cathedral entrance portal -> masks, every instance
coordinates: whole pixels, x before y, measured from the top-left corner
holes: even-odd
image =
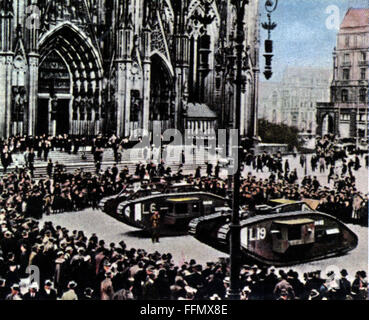
[[[36,134],[40,135],[47,134],[55,135],[69,133],[70,112],[69,111],[71,100],[71,79],[69,70],[61,55],[56,50],[52,50],[45,58],[41,64],[39,72],[39,101],[36,115],[37,119],[36,124]]]
[[[39,42],[40,60],[38,88],[38,106],[36,112],[36,126],[35,131],[40,134],[46,131],[50,135],[68,134],[93,136],[100,132],[103,126],[102,119],[103,112],[102,81],[103,72],[100,54],[95,48],[92,41],[76,26],[67,21],[46,33]]]
[[[162,132],[170,128],[174,128],[174,110],[172,109],[173,89],[173,79],[164,61],[158,54],[154,54],[151,59],[151,91],[150,95],[151,99],[150,104],[150,121],[152,125],[151,131],[154,127],[158,128],[161,127]]]

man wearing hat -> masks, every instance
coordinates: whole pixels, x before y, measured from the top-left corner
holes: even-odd
[[[66,265],[66,261],[64,257],[64,253],[63,251],[59,251],[58,253],[57,251],[57,258],[55,261],[55,274],[54,279],[55,287],[58,291],[59,295],[61,291],[61,290],[64,286],[66,284],[65,277]]]
[[[349,296],[351,292],[351,284],[346,278],[348,274],[346,269],[343,269],[340,271],[341,277],[339,280],[339,287],[337,291],[336,292],[336,299],[339,300],[346,300],[347,296]]]
[[[193,271],[190,275],[185,277],[185,279],[189,285],[190,286],[194,288],[197,288],[201,286],[204,286],[205,282],[205,279],[203,275],[202,274],[202,266],[199,264],[195,264],[192,269]]]
[[[105,274],[105,278],[101,283],[100,288],[101,296],[101,300],[112,300],[114,293],[113,285],[111,280],[112,276],[112,275],[111,271],[107,271]]]
[[[38,286],[36,282],[33,282],[29,287],[29,291],[23,296],[23,300],[36,301],[40,299],[40,296],[38,292]]]
[[[68,290],[62,295],[61,300],[78,300],[78,297],[75,291],[76,286],[77,288],[77,283],[73,281],[70,281],[68,284]]]
[[[322,299],[326,298],[327,299],[334,300],[335,298],[336,290],[338,289],[338,285],[336,281],[335,280],[335,275],[334,271],[330,271],[326,274],[327,278],[323,284],[321,286],[319,290]]]
[[[276,274],[275,273],[275,267],[273,266],[271,266],[268,271],[268,273],[265,278],[264,283],[264,290],[265,300],[273,300],[273,291],[278,282],[278,278]]]
[[[155,284],[155,279],[156,277],[152,269],[147,269],[147,278],[145,282],[144,283],[142,290],[142,296],[144,300],[159,300],[160,296]]]
[[[5,300],[22,300],[22,297],[20,293],[20,288],[18,284],[13,284],[11,288],[11,293],[6,296]]]
[[[281,296],[282,291],[285,290],[290,298],[290,299],[294,299],[295,295],[293,288],[289,282],[287,280],[287,275],[284,271],[282,274],[281,272],[281,279],[277,284],[275,287],[273,292],[276,299],[279,299]]]
[[[57,295],[56,291],[52,288],[52,283],[50,280],[46,280],[43,288],[41,288],[40,293],[40,300],[51,300],[49,301],[57,300]]]
[[[356,300],[366,300],[368,295],[368,287],[367,289],[368,284],[366,280],[366,272],[364,271],[358,271],[355,276],[355,279],[352,285],[352,291],[351,293],[355,301]]]

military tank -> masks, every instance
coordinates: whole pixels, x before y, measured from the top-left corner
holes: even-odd
[[[105,198],[100,202],[99,206],[101,210],[120,221],[131,226],[148,231],[151,227],[151,216],[154,211],[158,211],[160,215],[159,225],[162,235],[169,231],[169,234],[180,234],[187,233],[188,223],[194,218],[208,215],[213,213],[216,208],[228,206],[228,200],[218,195],[202,191],[191,185],[183,183],[168,185],[163,188],[157,186],[153,189],[126,189],[117,195]]]
[[[266,265],[284,266],[298,264],[345,254],[356,247],[358,243],[358,238],[351,230],[335,217],[314,210],[304,202],[295,202],[277,206],[273,208],[266,206],[257,209],[258,213],[253,212],[241,211],[241,249],[243,260],[252,261]],[[230,245],[230,229],[232,213],[229,207],[206,216],[193,219],[189,224],[189,233],[202,242],[221,251],[228,253]]]

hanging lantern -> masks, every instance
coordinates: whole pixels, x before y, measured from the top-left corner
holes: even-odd
[[[265,54],[264,53],[265,61],[265,68],[264,75],[267,80],[271,78],[273,74],[272,69],[273,47],[273,42],[271,39],[271,31],[274,30],[277,25],[277,24],[271,21],[271,13],[276,9],[278,4],[278,0],[273,1],[269,0],[265,3],[266,12],[267,11],[268,12],[267,16],[268,18],[268,22],[264,23],[262,23],[262,27],[268,32],[268,39],[265,40],[264,46]]]

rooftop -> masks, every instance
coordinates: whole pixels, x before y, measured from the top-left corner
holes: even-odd
[[[340,28],[350,28],[361,27],[365,27],[369,25],[369,8],[349,8],[341,24]]]
[[[211,119],[217,118],[217,116],[215,112],[209,108],[210,107],[205,104],[197,103],[188,103],[187,108],[187,118],[213,118]]]

